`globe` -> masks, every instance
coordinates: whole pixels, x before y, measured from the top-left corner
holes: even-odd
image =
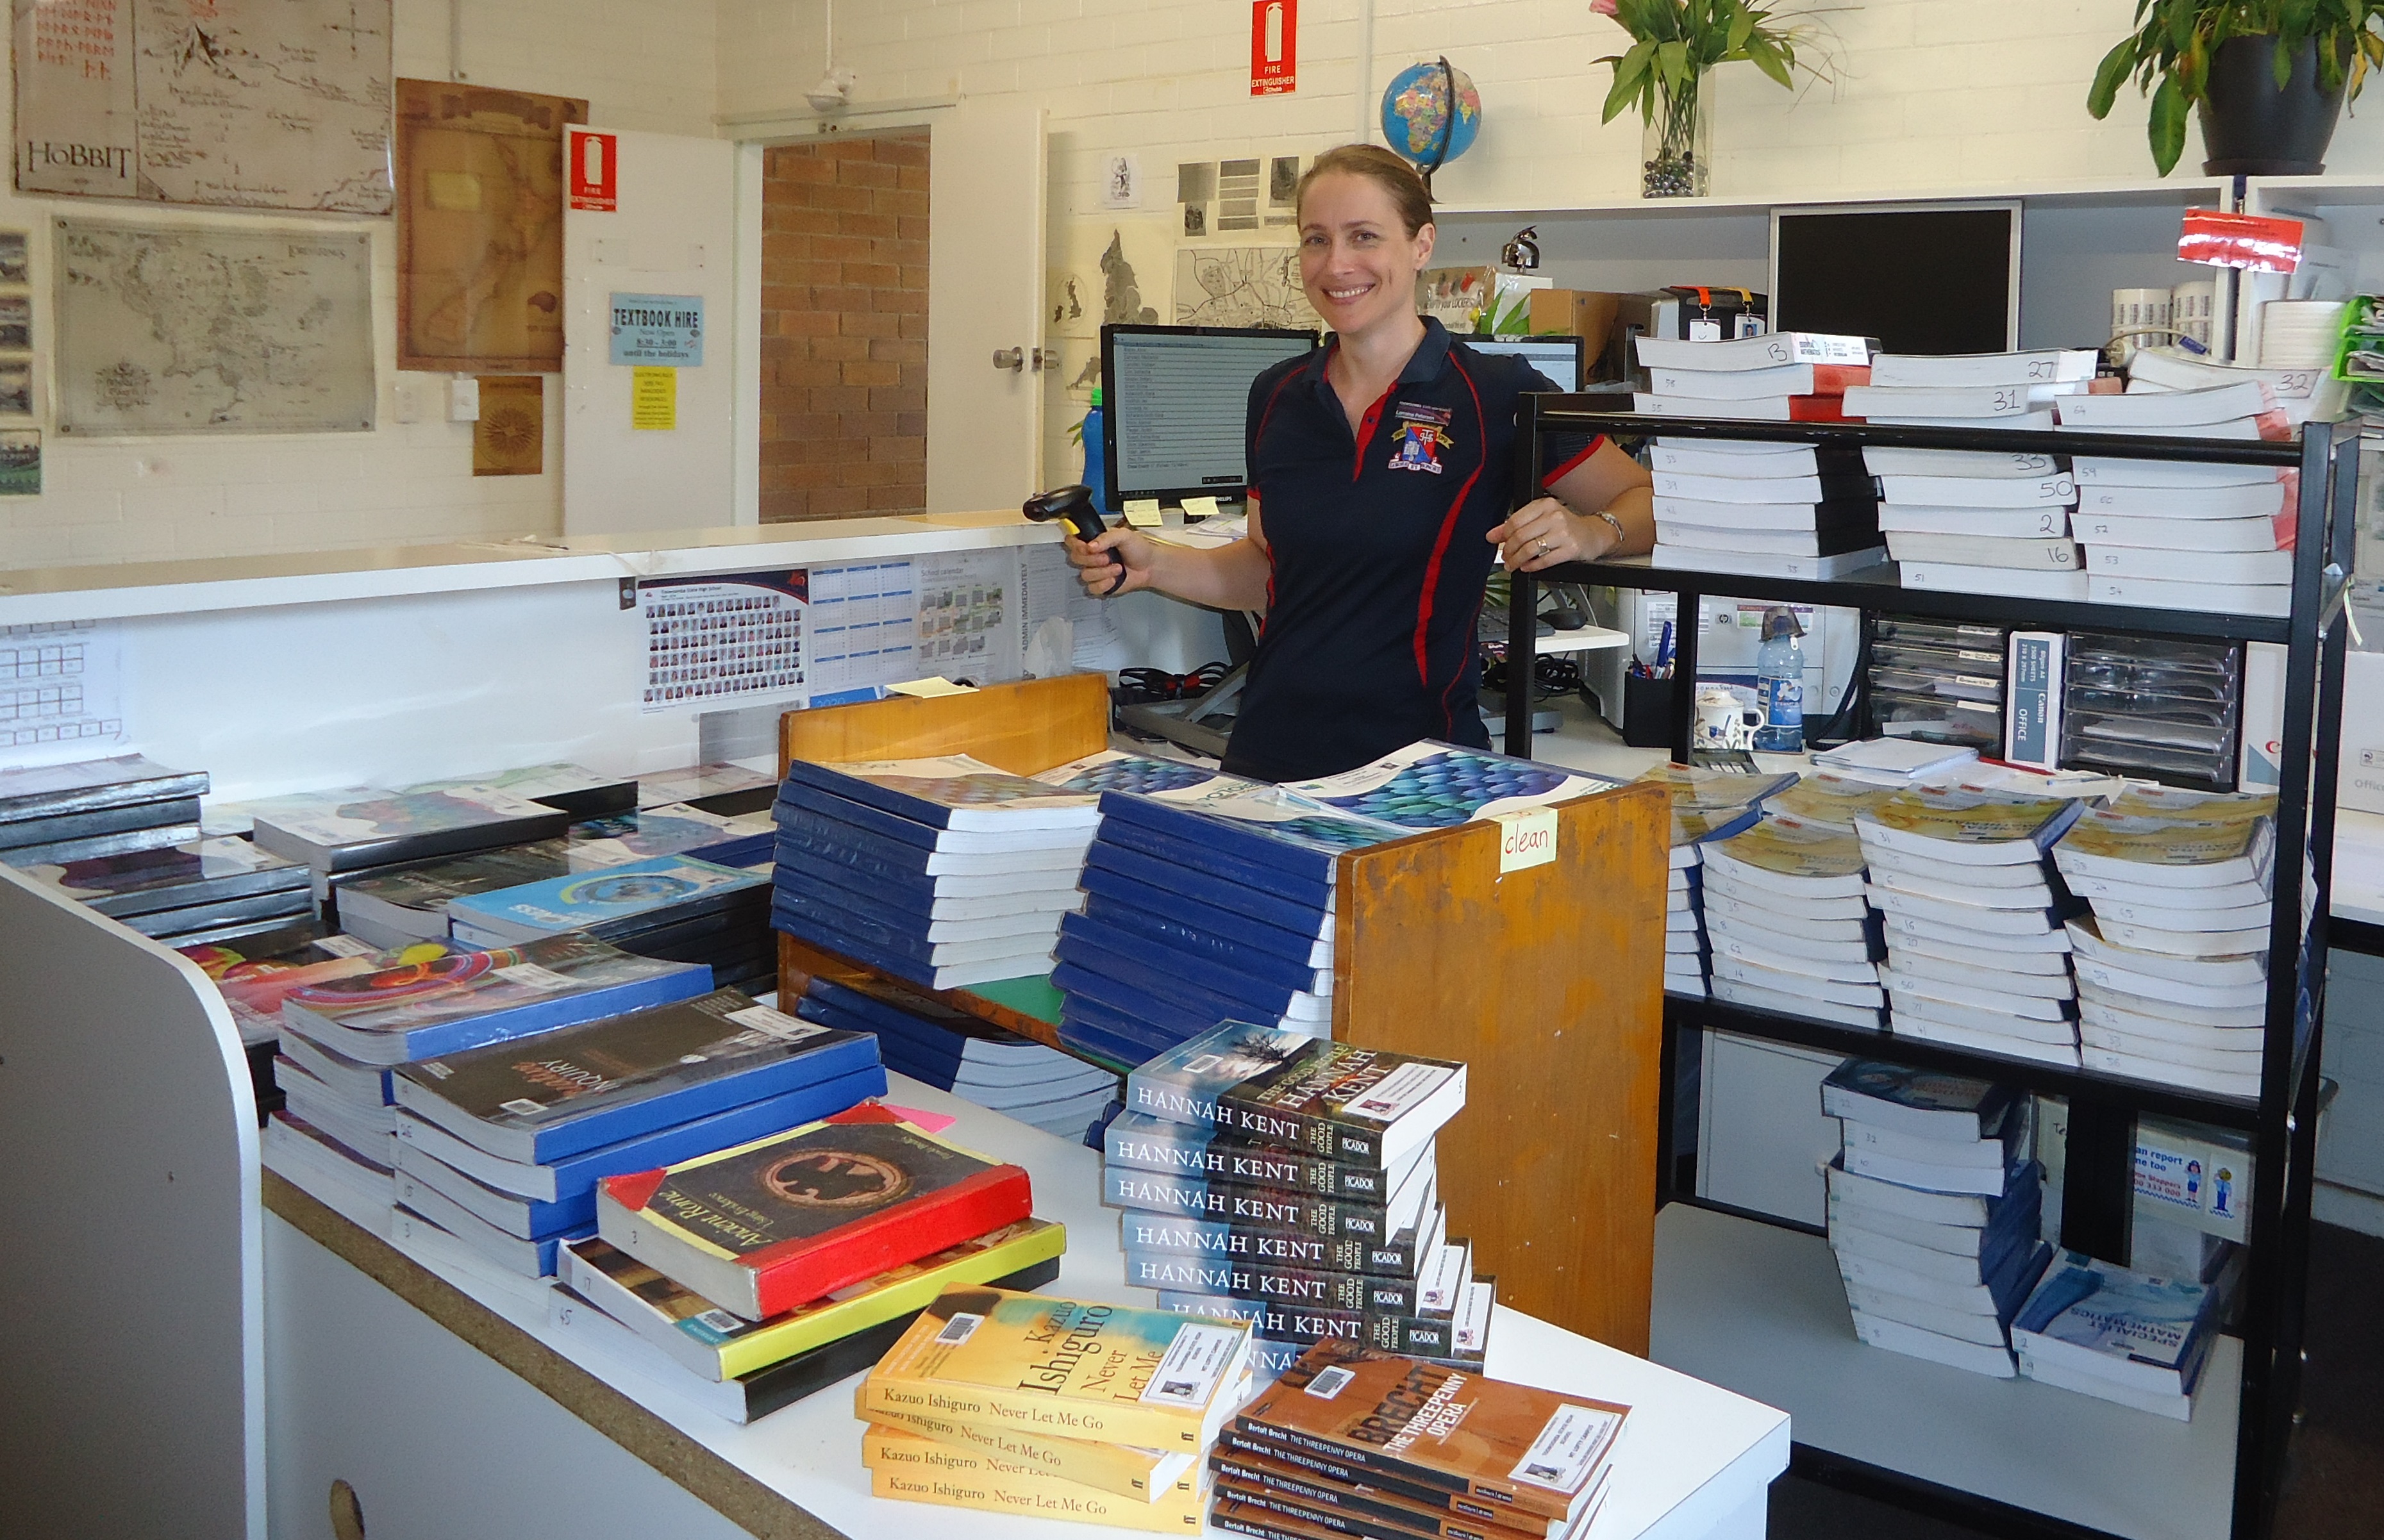
[[[1470,76],[1440,60],[1415,64],[1399,72],[1385,89],[1382,108],[1382,126],[1388,146],[1415,164],[1427,175],[1465,153],[1476,138],[1481,116],[1480,97]],[[1454,123],[1450,121],[1452,81],[1456,101]],[[1446,152],[1439,151],[1444,130],[1447,135]]]

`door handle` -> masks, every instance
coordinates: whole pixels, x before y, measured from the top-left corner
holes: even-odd
[[[1024,364],[1024,350],[1017,347],[995,350],[991,357],[995,368],[1016,372],[1023,371]]]

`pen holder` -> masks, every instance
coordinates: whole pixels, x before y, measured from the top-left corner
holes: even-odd
[[[1671,743],[1671,716],[1674,679],[1626,674],[1623,682],[1622,739],[1625,745],[1637,748],[1670,748]]]

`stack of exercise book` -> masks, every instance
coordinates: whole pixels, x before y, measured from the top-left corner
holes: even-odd
[[[2181,1422],[2191,1421],[2197,1382],[2216,1343],[2229,1290],[2224,1279],[2215,1284],[2154,1276],[2065,1250],[2036,1286],[2012,1323],[2011,1337],[2024,1377]]]
[[[1170,1534],[1200,1534],[1207,1491],[1202,1458],[1250,1386],[1250,1338],[1245,1326],[1145,1310],[986,1287],[949,1290],[928,1306],[863,1380],[854,1395],[872,1492],[877,1497]]]
[[[1844,412],[1873,424],[1954,428],[2048,430],[2055,426],[2054,404],[2084,394],[2093,380],[2099,359],[2094,350],[2033,350],[1974,354],[1874,354],[1869,382],[1845,392]]]
[[[2082,802],[2066,798],[2031,798],[1959,787],[1922,786],[1901,790],[1855,818],[1869,874],[1868,897],[1881,913],[1888,961],[1881,977],[1889,990],[1894,1033],[2069,1066],[2079,1064],[2076,993],[2064,923],[2079,907],[2061,882],[2047,852],[2082,811]]]
[[[851,1108],[887,1087],[874,1038],[794,1020],[733,989],[719,989],[515,1040],[419,1058],[394,1071],[391,1086],[399,1110],[396,1185],[400,1227],[427,1222],[511,1273],[532,1277],[554,1273],[560,1244],[591,1236],[599,1179],[702,1155]]]
[[[2275,591],[2289,581],[2297,532],[2298,473],[2291,468],[2080,457],[2073,463],[2080,494],[2075,527],[2088,552],[2092,597],[2111,602],[2198,608],[2192,590],[2207,585],[2249,585],[2254,592],[2204,595],[2233,613],[2281,614],[2285,594]]]
[[[774,943],[766,926],[771,884],[768,874],[721,866],[689,857],[673,856],[631,862],[579,874],[453,898],[446,904],[450,933],[460,944],[501,947],[568,932],[585,932],[640,956],[706,965],[719,984],[769,988],[776,969]]]
[[[1654,453],[1655,565],[1757,573],[1794,578],[1829,578],[1884,561],[1875,483],[1856,451],[1841,447],[1733,441],[1658,439]]]
[[[2068,923],[2079,989],[2083,1061],[2088,1068],[2219,1094],[2255,1098],[2259,1095],[2267,987],[2274,857],[2273,795],[2198,793],[2130,789],[2106,809],[2084,813],[2054,848],[2055,862],[2069,887],[2093,912]]]
[[[1633,1409],[1583,1395],[1492,1380],[1461,1367],[1333,1343],[1321,1344],[1228,1423],[1209,1460],[1213,1493],[1210,1521],[1216,1530],[1262,1540],[1321,1540],[1330,1535],[1447,1537],[1452,1540],[1575,1540],[1590,1532],[1616,1479],[1613,1460]]]
[[[1724,1001],[1876,1029],[1883,1024],[1879,964],[1884,954],[1881,929],[1865,900],[1865,858],[1862,844],[1849,829],[1811,823],[1767,810],[1765,817],[1742,832],[1703,845],[1704,919],[1711,950],[1712,993]]]
[[[317,897],[329,896],[334,876],[561,836],[570,821],[570,813],[505,791],[469,787],[448,790],[405,792],[360,788],[275,797],[243,804],[240,812],[252,825],[252,837],[260,848],[310,866]]]
[[[2033,452],[1946,451],[1865,446],[1865,462],[1881,481],[1880,524],[1904,587],[2072,600],[2083,595],[2083,566],[2071,515],[2079,499],[2075,480],[2053,455]]]
[[[0,770],[0,862],[12,866],[59,865],[182,844],[199,839],[200,797],[210,788],[207,773],[171,770],[136,754],[93,761]]]
[[[290,1117],[323,1153],[349,1161],[354,1179],[374,1187],[397,1165],[399,1119],[391,1070],[415,1060],[515,1039],[703,993],[712,987],[704,970],[632,957],[585,937],[569,936],[511,950],[466,952],[437,943],[217,981],[235,1014],[267,1022],[281,1044],[273,1070]]]
[[[1103,1203],[1120,1210],[1127,1283],[1159,1289],[1162,1309],[1249,1322],[1260,1340],[1268,1371],[1279,1371],[1298,1348],[1327,1338],[1478,1365],[1485,1349],[1493,1283],[1472,1278],[1468,1243],[1449,1238],[1436,1184],[1435,1133],[1464,1103],[1464,1065],[1312,1039],[1296,1031],[1228,1022],[1131,1072],[1123,1112],[1104,1131]]]
[[[1886,737],[1848,742],[1813,754],[1814,769],[1851,781],[1893,788],[1945,781],[1966,774],[1978,761],[1977,750],[1904,737]]]
[[[1668,991],[1701,996],[1707,993],[1710,952],[1704,919],[1704,873],[1700,860],[1704,844],[1752,827],[1763,800],[1794,783],[1794,775],[1756,775],[1669,764],[1644,773],[1637,781],[1663,786],[1671,801],[1665,938],[1665,987]]]
[[[1063,790],[959,755],[931,759],[826,764],[799,761],[790,767],[775,809],[778,832],[773,912],[774,926],[811,945],[930,988],[951,988],[1049,973],[1061,916],[1079,906],[1076,880],[1100,813],[1093,794]]]
[[[2029,1099],[2010,1087],[1850,1058],[1822,1082],[1822,1111],[1843,1122],[1843,1151],[1827,1169],[1829,1234],[1858,1336],[1866,1344],[1999,1378],[2014,1378],[2010,1326],[2053,1254],[2040,1236],[2043,1170],[2030,1157]]]
[[[266,852],[244,838],[213,838],[123,854],[29,865],[24,876],[146,935],[179,944],[185,936],[215,934],[305,919],[316,912],[307,866]]]
[[[1785,422],[1840,421],[1848,410],[1842,400],[1849,390],[1869,382],[1872,346],[1868,338],[1788,331],[1746,339],[1702,341],[1638,337],[1634,343],[1638,363],[1647,370],[1650,391],[1633,393],[1633,411],[1648,416]]]
[[[1080,1143],[1093,1119],[1119,1095],[1119,1076],[1094,1064],[1001,1029],[925,997],[912,995],[884,983],[859,979],[849,984],[813,975],[795,1012],[808,1021],[876,1036],[887,1067],[1062,1137]]]

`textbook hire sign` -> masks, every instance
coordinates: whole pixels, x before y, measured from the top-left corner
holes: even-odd
[[[610,364],[617,366],[663,366],[690,367],[702,366],[704,305],[702,296],[614,293],[610,302]]]

